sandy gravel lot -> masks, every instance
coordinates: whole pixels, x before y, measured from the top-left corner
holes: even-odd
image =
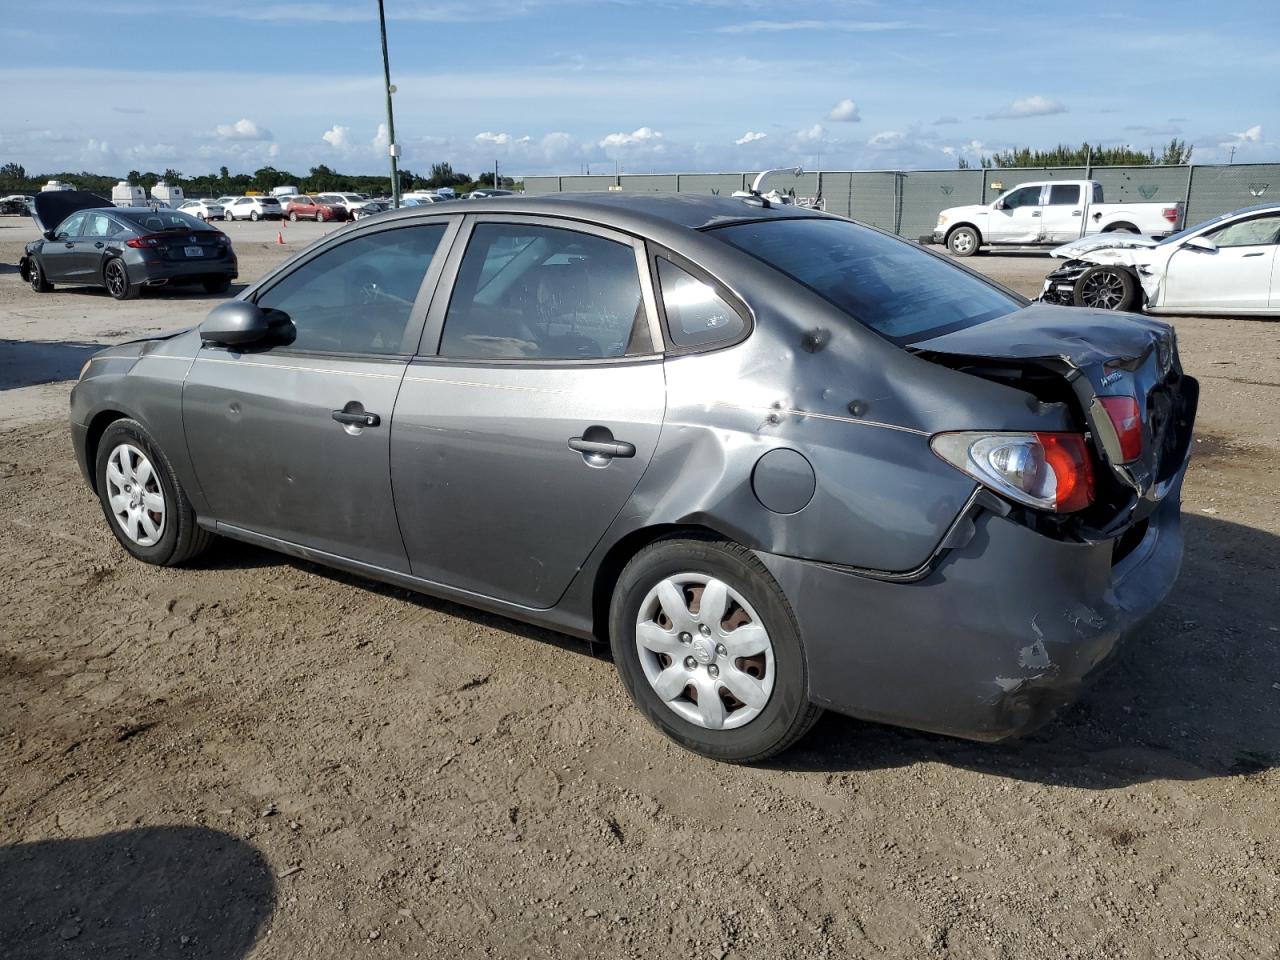
[[[30,222],[0,217],[0,572],[7,587],[0,599],[0,953],[8,958],[241,957],[1001,957],[1277,957],[1280,928],[1280,324],[1252,321],[1177,319],[1184,363],[1204,384],[1196,454],[1186,487],[1187,557],[1176,593],[1081,705],[1025,742],[983,746],[827,716],[801,746],[765,768],[719,766],[670,746],[632,710],[605,654],[576,641],[227,542],[190,570],[155,570],[125,558],[75,469],[63,416],[71,378],[96,346],[195,322],[217,300],[201,293],[163,294],[120,305],[98,290],[33,294],[14,268]],[[319,234],[316,226],[278,226],[230,224],[246,281]],[[1043,257],[982,257],[970,262],[1024,292],[1034,293],[1049,261]]]

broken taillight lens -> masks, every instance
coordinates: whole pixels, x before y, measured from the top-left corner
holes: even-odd
[[[958,432],[939,434],[932,438],[931,447],[939,457],[991,489],[1015,501],[1035,508],[1064,513],[1082,510],[1092,502],[1094,491],[1092,465],[1085,439],[1081,434],[1040,432],[1036,433],[1004,433]]]
[[[1105,396],[1097,398],[1107,413],[1119,440],[1122,461],[1126,463],[1132,462],[1141,456],[1143,444],[1143,428],[1140,411],[1136,399],[1130,396]]]

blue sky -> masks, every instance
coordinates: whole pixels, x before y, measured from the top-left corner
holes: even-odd
[[[1046,146],[1087,139],[1147,148],[1177,136],[1195,144],[1195,161],[1280,161],[1280,2],[1235,2],[947,4],[854,0],[844,2],[555,0],[386,1],[398,136],[405,166],[422,172],[437,159],[474,174],[498,159],[509,173],[730,170],[799,163],[811,169],[955,167],[956,161],[1016,145]],[[228,167],[249,172],[267,163],[300,173],[321,162],[343,171],[372,173],[386,169],[385,120],[375,0],[209,0],[199,3],[146,0],[60,0],[53,9],[0,0],[0,90],[0,162],[15,160],[34,172],[87,169],[109,173],[174,167],[189,175]]]

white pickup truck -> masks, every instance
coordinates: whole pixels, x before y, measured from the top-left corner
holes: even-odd
[[[1014,247],[1054,246],[1096,233],[1123,232],[1159,237],[1175,232],[1181,228],[1185,205],[1181,201],[1161,203],[1104,203],[1103,188],[1099,182],[1090,180],[1070,181],[1025,182],[1002,194],[990,204],[947,208],[940,213],[931,238],[921,238],[924,242],[944,243],[953,255],[962,257],[972,256],[983,246]]]

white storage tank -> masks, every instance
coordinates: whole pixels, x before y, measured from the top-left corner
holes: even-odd
[[[145,191],[142,187],[130,184],[122,180],[115,185],[112,190],[111,199],[114,206],[120,207],[147,206]]]
[[[297,185],[284,185],[271,188],[271,195],[279,199],[283,202],[283,198],[298,195],[299,191]]]
[[[41,192],[63,191],[67,191],[75,189],[72,184],[65,182],[52,179],[41,188]]]
[[[151,190],[151,200],[174,209],[182,205],[185,201],[184,193],[181,187],[168,185],[166,181],[160,180]]]

